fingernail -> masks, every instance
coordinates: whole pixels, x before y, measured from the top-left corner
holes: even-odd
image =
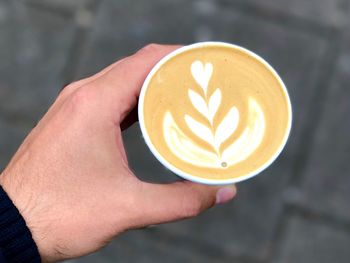
[[[234,187],[223,187],[219,189],[216,194],[216,204],[222,204],[227,202],[231,200],[232,200],[236,193],[236,188]]]

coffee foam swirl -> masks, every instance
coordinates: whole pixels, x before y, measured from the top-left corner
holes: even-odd
[[[167,144],[169,148],[179,159],[196,166],[212,168],[220,168],[224,169],[244,160],[250,156],[258,147],[261,143],[263,139],[265,131],[265,121],[264,114],[261,108],[254,98],[248,98],[248,111],[246,127],[236,140],[222,150],[220,150],[223,143],[234,134],[239,124],[240,116],[238,109],[234,106],[231,107],[219,124],[215,129],[213,124],[215,116],[221,104],[222,93],[219,87],[208,97],[207,90],[213,71],[213,65],[210,63],[203,63],[197,60],[192,63],[191,68],[191,73],[193,78],[203,91],[204,97],[192,89],[188,89],[188,96],[194,108],[207,119],[208,125],[197,120],[188,114],[184,115],[185,121],[192,133],[212,146],[213,151],[209,151],[201,147],[180,129],[170,111],[165,112],[163,123],[163,133]]]

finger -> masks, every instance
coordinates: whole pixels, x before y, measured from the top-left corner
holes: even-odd
[[[99,78],[111,70],[117,65],[123,61],[123,59],[120,60],[110,65],[93,75],[89,77],[78,80],[71,83],[68,83],[62,87],[60,94],[60,97],[66,97],[68,96],[81,87],[90,83]]]
[[[46,114],[47,119],[49,119],[58,109],[70,95],[71,95],[77,90],[85,85],[91,83],[108,72],[121,62],[124,60],[122,59],[110,65],[92,76],[78,80],[69,84],[65,84],[61,89],[59,95],[49,110]]]
[[[155,64],[166,55],[181,46],[175,45],[160,45],[152,44],[143,48],[132,56],[126,58],[105,74],[101,76],[89,84],[93,85],[103,96],[103,103],[105,108],[117,115],[118,121],[121,122],[136,105],[138,96],[143,83],[147,75]]]
[[[157,224],[184,219],[193,217],[208,209],[216,204],[224,203],[232,199],[236,193],[236,187],[233,185],[222,187],[199,184],[188,181],[180,181],[170,184],[157,184],[143,183],[142,190],[139,192],[140,202],[142,206],[142,214],[139,222],[143,225]]]

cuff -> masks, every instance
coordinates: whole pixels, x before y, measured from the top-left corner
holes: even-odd
[[[20,214],[18,210],[0,185],[0,253],[5,260],[10,263],[18,263],[22,262],[35,263],[40,263],[41,261],[38,249],[32,237],[31,233],[26,224],[23,218]]]

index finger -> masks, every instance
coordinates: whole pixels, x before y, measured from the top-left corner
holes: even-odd
[[[150,44],[140,50],[133,55],[124,59],[117,64],[110,70],[89,84],[96,86],[103,94],[104,106],[116,113],[119,113],[119,121],[120,123],[135,106],[143,83],[149,72],[158,61],[166,55],[182,46],[178,45],[168,45]]]

